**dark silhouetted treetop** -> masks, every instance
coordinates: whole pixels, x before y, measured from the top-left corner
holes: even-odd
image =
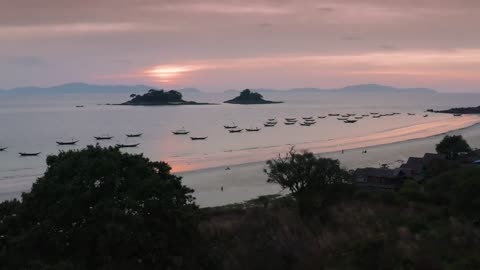
[[[283,103],[281,102],[264,100],[262,95],[258,93],[254,92],[249,89],[246,89],[241,92],[239,96],[233,99],[224,102],[224,103],[239,104],[264,104]]]
[[[182,94],[176,90],[172,90],[168,91],[151,89],[145,94],[141,95],[136,95],[129,101],[122,104],[123,105],[205,105],[209,103],[199,103],[191,101],[186,101],[182,99]]]
[[[445,154],[449,159],[453,159],[457,157],[461,153],[466,153],[471,152],[471,148],[465,139],[460,135],[454,135],[450,136],[448,135],[444,137],[440,143],[436,145],[436,150],[438,153]]]
[[[171,174],[169,164],[162,162],[153,162],[140,155],[125,154],[114,148],[105,148],[90,146],[83,150],[63,152],[47,158],[47,172],[33,184],[31,191],[23,194],[21,202],[13,201],[0,204],[0,259],[3,269],[187,269],[196,261],[195,253],[191,250],[195,247],[197,239],[197,215],[198,209],[191,194],[193,190],[183,185],[180,177]],[[70,268],[64,266],[75,265]]]

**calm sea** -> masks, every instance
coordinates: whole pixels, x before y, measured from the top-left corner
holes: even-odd
[[[197,168],[194,163],[203,157],[228,157],[240,151],[262,148],[266,149],[283,145],[291,145],[368,135],[388,130],[426,122],[441,120],[451,115],[433,114],[426,118],[422,116],[427,108],[440,109],[458,106],[478,106],[480,95],[465,94],[405,95],[395,94],[383,95],[297,94],[267,96],[272,100],[284,100],[283,104],[243,106],[226,104],[203,106],[140,107],[99,105],[107,103],[119,103],[128,99],[128,95],[107,94],[72,95],[44,96],[22,95],[16,96],[0,95],[0,146],[9,147],[6,151],[0,153],[0,199],[12,198],[29,189],[33,181],[45,171],[45,157],[63,150],[74,149],[97,143],[93,136],[108,134],[115,137],[110,141],[98,142],[103,146],[109,146],[118,143],[140,143],[139,148],[124,150],[133,153],[142,153],[154,160],[171,160],[175,171],[186,171]],[[399,111],[400,115],[375,119],[368,117],[354,124],[346,124],[333,117],[317,120],[317,124],[309,127],[283,125],[283,117],[315,117],[332,113],[346,113],[367,114],[371,112],[387,113]],[[185,98],[200,101],[219,102],[232,96],[227,94],[187,96]],[[233,123],[241,128],[260,127],[262,131],[247,133],[231,134],[222,126]],[[206,141],[191,141],[189,136],[175,136],[170,132],[181,127],[190,131],[192,136],[209,136]],[[57,146],[55,142],[73,139],[80,140],[76,146]],[[269,118],[276,118],[278,122],[277,126],[272,128],[264,128],[263,123]],[[41,152],[39,157],[20,157],[18,152]],[[141,138],[126,138],[128,133],[144,133]],[[411,117],[406,113],[416,113]],[[84,108],[75,108],[81,104]]]

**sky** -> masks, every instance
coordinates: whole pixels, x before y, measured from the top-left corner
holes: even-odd
[[[480,92],[480,34],[480,0],[256,0],[62,0],[0,0],[0,88],[10,88],[22,86],[49,86],[70,82],[80,82],[106,84],[147,84],[169,89],[191,87],[214,92],[229,89],[260,88],[287,89],[301,87],[331,88],[364,83],[376,83],[402,87],[424,87],[453,92]]]

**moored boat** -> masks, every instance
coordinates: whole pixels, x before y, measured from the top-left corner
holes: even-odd
[[[229,129],[229,132],[232,133],[239,133],[243,131],[243,129]]]
[[[74,140],[70,141],[56,141],[57,144],[61,146],[62,145],[74,145],[80,141],[78,140]]]
[[[116,147],[119,148],[133,148],[138,146],[139,145],[141,144],[139,143],[135,143],[137,144],[116,144]]]
[[[130,138],[136,137],[140,137],[144,134],[143,133],[140,133],[136,134],[126,134],[126,136]]]
[[[190,137],[192,141],[193,140],[205,140],[209,137]]]
[[[337,118],[337,120],[344,121],[348,119],[347,117],[340,117],[342,118]]]
[[[0,147],[0,152],[4,151],[9,148],[7,147]]]
[[[297,123],[295,122],[287,122],[289,121],[283,123],[286,125],[293,125]]]
[[[333,114],[328,114],[328,116],[339,116],[341,114],[335,114],[337,113]]]
[[[345,120],[344,123],[353,123],[357,122],[357,120]]]
[[[409,116],[417,115],[415,113],[408,113]]]
[[[22,156],[38,156],[38,155],[42,153],[40,152],[36,152],[30,153],[24,152],[20,152],[19,155]]]
[[[300,123],[301,126],[310,126],[314,124],[310,122],[303,122],[305,123]]]
[[[272,124],[274,123],[271,124],[269,123],[265,123],[264,126],[267,127],[273,127],[277,124]]]
[[[246,128],[245,130],[248,132],[256,132],[260,131],[260,128],[256,127],[257,128]]]
[[[462,116],[462,114],[458,113],[453,114],[454,117],[458,117]]]
[[[326,116],[318,116],[318,118],[322,119],[328,117]]]
[[[104,135],[100,136],[95,136],[93,137],[97,140],[110,140],[114,137],[112,136],[107,135]]]
[[[171,132],[175,135],[186,135],[190,133],[190,132],[184,129],[179,129]]]
[[[313,117],[309,116],[311,117],[302,117],[302,119],[307,120],[313,119]]]
[[[227,129],[236,129],[238,126],[234,124],[230,125],[224,125],[224,128]]]

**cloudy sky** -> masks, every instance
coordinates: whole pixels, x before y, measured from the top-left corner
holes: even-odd
[[[480,91],[480,0],[275,0],[89,0],[0,0],[0,89],[27,85],[48,86],[68,82],[82,82],[106,84],[150,84],[167,88],[196,87],[208,91],[219,91],[227,89],[252,88],[335,87],[363,83],[378,83],[404,87],[429,87],[444,91]]]

